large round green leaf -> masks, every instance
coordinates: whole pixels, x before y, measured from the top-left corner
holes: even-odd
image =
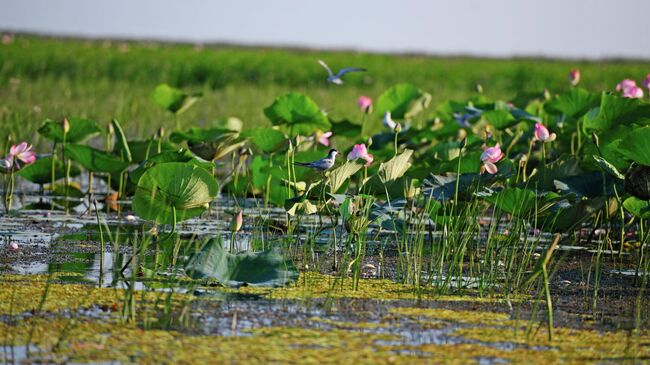
[[[390,111],[393,118],[398,119],[409,119],[416,115],[423,110],[428,107],[431,100],[431,95],[421,90],[412,84],[402,83],[391,87],[382,94],[377,101],[376,108],[379,115],[383,117],[386,111]]]
[[[225,286],[238,287],[245,284],[253,286],[284,286],[297,279],[298,273],[293,264],[287,260],[276,250],[240,254],[234,255],[227,252],[224,248],[222,236],[209,240],[198,253],[191,256],[185,268],[185,272],[192,278],[197,279],[213,278]]]
[[[486,197],[486,200],[492,203],[501,210],[514,215],[523,216],[532,211],[535,206],[536,198],[535,192],[527,189],[522,189],[514,187],[505,189],[496,194]]]
[[[623,203],[623,205],[627,211],[628,211],[638,218],[645,219],[650,219],[650,202],[633,197],[628,197]]]
[[[267,153],[274,152],[283,146],[287,140],[284,133],[278,130],[270,128],[254,128],[241,133],[241,137],[248,139],[259,149]]]
[[[158,164],[173,162],[180,162],[189,163],[201,167],[207,171],[212,172],[214,164],[199,157],[198,157],[188,150],[181,148],[181,149],[170,151],[165,151],[159,154],[153,154],[146,160],[142,163],[134,170],[130,172],[129,177],[133,183],[137,184],[140,178],[144,173],[147,170]]]
[[[67,118],[69,123],[70,129],[65,137],[66,143],[79,143],[102,132],[98,125],[93,120],[78,118],[70,117],[72,118]],[[47,119],[44,123],[38,130],[39,133],[45,137],[58,143],[62,143],[64,138],[63,126],[62,122]]]
[[[586,113],[591,109],[598,106],[601,98],[596,94],[594,94],[584,89],[578,88],[572,88],[572,89],[561,94],[552,100],[545,104],[545,110],[551,113],[561,113],[573,118],[578,118]]]
[[[173,207],[176,212],[176,221],[181,221],[199,215],[207,209],[208,205],[218,193],[218,185],[213,175],[202,168],[192,164],[176,162],[158,164],[147,170],[139,179],[137,189],[133,201],[133,209],[142,218],[160,223],[173,223]]]
[[[112,174],[116,174],[125,170],[129,165],[129,163],[123,161],[118,157],[104,151],[98,150],[88,146],[75,144],[69,144],[65,146],[66,156],[79,163],[88,170],[94,172],[104,172]]]
[[[175,114],[180,114],[190,107],[202,97],[201,93],[188,94],[178,89],[172,87],[166,84],[162,84],[157,86],[152,93],[151,97],[155,104]]]
[[[135,163],[140,163],[146,160],[150,157],[158,154],[158,146],[160,145],[161,152],[172,151],[179,149],[174,144],[166,141],[161,141],[157,139],[152,139],[148,140],[128,141],[128,147],[131,154],[132,162]],[[113,152],[116,156],[120,156],[126,153],[121,146],[116,143]]]
[[[650,105],[644,103],[637,99],[625,98],[615,94],[603,93],[596,118],[585,118],[583,129],[588,130],[607,130],[614,127],[631,123],[646,124],[650,121]]]
[[[18,171],[18,175],[36,184],[40,185],[52,182],[52,156],[47,156],[42,158],[38,158],[35,162],[24,167]],[[66,176],[65,166],[64,166],[63,162],[57,159],[55,163],[55,181]],[[69,176],[74,178],[80,174],[80,169],[72,163]]]
[[[641,165],[650,166],[650,126],[638,128],[633,130],[625,137],[623,139],[619,146],[621,153],[626,157]]]
[[[291,92],[277,98],[270,106],[264,109],[265,116],[275,125],[278,125],[292,137],[299,135],[310,135],[318,130],[327,131],[330,129],[331,125],[329,120],[312,99],[302,94],[295,92]]]

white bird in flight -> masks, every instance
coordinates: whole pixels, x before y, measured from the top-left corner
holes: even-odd
[[[330,169],[334,166],[336,156],[339,152],[335,149],[331,149],[326,157],[309,163],[295,162],[296,165],[307,167],[314,169],[320,172],[323,172]]]
[[[340,69],[335,75],[325,62],[321,60],[317,60],[327,71],[329,75],[327,79],[328,82],[339,85],[343,83],[342,77],[347,73],[352,72],[362,72],[368,70],[364,68],[348,67]]]

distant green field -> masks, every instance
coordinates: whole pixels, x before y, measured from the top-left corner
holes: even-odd
[[[617,82],[628,76],[639,80],[650,71],[650,62],[594,62],[527,59],[503,60],[467,58],[447,58],[412,55],[399,56],[345,52],[216,46],[199,47],[185,44],[74,40],[17,36],[13,41],[0,45],[0,135],[4,141],[10,134],[14,140],[26,139],[38,145],[42,142],[35,131],[44,119],[68,116],[88,117],[104,124],[117,117],[125,126],[128,134],[139,137],[151,134],[161,125],[171,129],[174,124],[173,118],[153,104],[149,97],[154,87],[161,83],[168,83],[188,91],[203,91],[206,97],[181,117],[181,125],[210,125],[214,120],[231,116],[239,117],[249,127],[268,124],[262,110],[279,95],[287,91],[300,91],[310,96],[335,119],[346,117],[356,121],[361,117],[356,105],[357,96],[364,94],[375,98],[388,87],[401,82],[410,82],[433,95],[432,110],[439,103],[448,99],[464,98],[473,93],[475,84],[482,84],[487,95],[493,98],[510,99],[521,92],[541,92],[546,87],[553,93],[568,88],[567,72],[577,66],[582,72],[582,86],[594,90],[612,89]],[[316,60],[323,59],[334,69],[346,66],[359,66],[369,68],[368,73],[347,75],[344,86],[329,85],[325,81],[325,72]]]

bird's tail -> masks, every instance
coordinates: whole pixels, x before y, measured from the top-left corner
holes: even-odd
[[[298,162],[294,162],[294,165],[303,166],[309,166],[312,164],[308,163]]]

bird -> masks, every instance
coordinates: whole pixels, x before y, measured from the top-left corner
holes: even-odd
[[[301,166],[308,167],[318,171],[323,172],[330,169],[334,166],[336,156],[339,152],[335,149],[330,149],[327,156],[321,159],[311,162],[307,163],[299,162],[295,162],[296,165]]]
[[[327,71],[329,75],[327,81],[334,84],[339,85],[343,84],[343,80],[341,79],[346,73],[353,72],[362,72],[368,70],[364,68],[348,67],[340,69],[335,75],[325,62],[321,60],[317,60]]]

